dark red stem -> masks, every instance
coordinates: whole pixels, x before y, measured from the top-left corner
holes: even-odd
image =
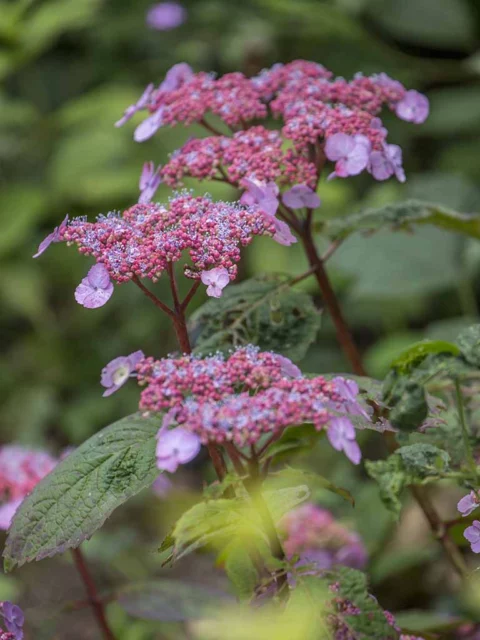
[[[85,587],[89,603],[95,616],[103,637],[106,640],[115,640],[115,637],[109,626],[104,609],[104,605],[98,594],[95,583],[80,549],[81,548],[71,549],[74,562],[76,567]]]

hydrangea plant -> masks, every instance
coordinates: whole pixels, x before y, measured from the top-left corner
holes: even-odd
[[[104,397],[120,392],[126,383],[139,385],[137,412],[105,428],[60,461],[45,453],[7,446],[0,449],[0,527],[10,529],[4,554],[6,570],[71,549],[103,637],[115,638],[105,608],[80,548],[124,501],[152,484],[162,493],[171,486],[161,473],[173,474],[206,450],[218,479],[204,490],[205,499],[182,515],[159,549],[167,566],[203,547],[215,552],[246,612],[274,611],[279,620],[308,621],[308,633],[297,638],[367,639],[413,638],[371,595],[364,572],[369,558],[361,537],[310,498],[315,483],[353,501],[351,494],[318,474],[303,474],[287,465],[298,450],[318,446],[330,456],[343,455],[351,466],[363,463],[357,433],[369,429],[382,433],[390,454],[386,459],[365,461],[365,470],[378,483],[382,501],[398,517],[401,491],[409,487],[450,564],[463,582],[470,573],[450,529],[480,505],[472,397],[477,389],[480,329],[474,326],[454,343],[427,341],[413,346],[394,362],[383,386],[368,377],[325,267],[329,258],[349,235],[361,229],[373,231],[387,224],[399,229],[427,222],[479,237],[469,217],[422,202],[409,202],[346,216],[339,222],[322,214],[322,180],[346,179],[366,172],[373,179],[406,181],[401,148],[389,140],[381,115],[387,109],[405,122],[421,125],[429,115],[429,99],[382,73],[345,80],[315,62],[299,61],[276,65],[251,78],[237,72],[218,77],[181,63],[172,67],[158,87],[151,83],[135,104],[128,106],[116,126],[125,126],[139,111],[146,114],[132,135],[140,143],[172,126],[198,124],[207,135],[190,139],[159,166],[147,160],[139,177],[140,200],[125,211],[99,215],[95,221],[66,217],[40,244],[35,259],[53,244],[75,245],[90,262],[74,294],[77,302],[88,310],[106,305],[119,286],[131,281],[171,322],[178,340],[177,352],[156,357],[139,350],[115,358],[100,372]],[[318,330],[317,313],[308,296],[292,291],[295,284],[312,276],[352,371],[343,375],[305,375],[286,354],[290,337],[304,354]],[[301,243],[309,270],[291,279],[251,280],[235,286],[243,248],[261,236],[285,246]],[[443,522],[424,485],[441,480],[460,484],[468,493],[459,502],[460,519]],[[184,190],[184,178],[224,182],[237,190],[234,202],[222,202]],[[5,638],[22,638],[23,615],[17,606],[3,602],[1,611],[6,627]],[[184,19],[172,2],[153,7],[148,22],[156,29]],[[190,302],[203,290],[211,300],[195,312],[202,328],[194,344],[188,317]],[[457,454],[441,444],[446,415],[454,410]],[[285,334],[279,335],[267,312],[272,295],[287,317]],[[480,522],[475,520],[463,531],[474,553],[480,553]],[[174,189],[167,204],[154,202],[156,189],[162,183]],[[161,277],[169,283],[170,299],[156,296],[155,285]],[[317,233],[330,241],[323,256],[318,250]],[[183,297],[179,277],[191,284]],[[247,323],[256,314],[255,330]]]

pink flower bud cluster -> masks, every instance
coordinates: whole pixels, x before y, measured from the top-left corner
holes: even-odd
[[[263,182],[275,181],[282,185],[301,183],[315,188],[316,180],[316,167],[308,158],[305,151],[297,153],[292,149],[286,149],[280,131],[269,130],[260,125],[235,133],[232,137],[222,136],[188,140],[184,146],[172,154],[169,161],[161,170],[161,175],[164,182],[171,186],[180,186],[185,176],[200,179],[222,179],[222,170],[226,173],[228,180],[236,185],[245,177]]]
[[[183,191],[171,198],[168,207],[158,204],[137,204],[120,214],[114,213],[99,216],[95,222],[89,222],[83,217],[73,219],[62,231],[62,240],[77,244],[81,253],[94,256],[97,262],[104,265],[112,279],[121,283],[136,277],[157,280],[168,265],[188,256],[182,255],[185,250],[192,263],[184,271],[188,278],[200,279],[202,271],[217,267],[225,268],[231,280],[235,278],[237,269],[236,263],[240,260],[240,248],[249,244],[255,235],[275,235],[275,226],[271,219],[256,206],[246,207],[236,203],[213,202],[209,197],[195,197]]]
[[[33,489],[57,464],[57,460],[45,452],[27,449],[16,445],[5,445],[0,448],[0,529],[8,529],[13,516],[23,500]]]
[[[231,182],[238,183],[243,177],[268,182],[274,180],[281,184],[298,183],[314,186],[316,178],[311,149],[320,164],[322,146],[337,134],[348,136],[357,144],[361,135],[365,158],[361,163],[357,158],[354,172],[334,173],[341,178],[356,174],[366,169],[379,181],[394,175],[403,180],[401,165],[401,150],[386,143],[387,132],[378,116],[384,106],[394,111],[400,119],[418,124],[424,122],[429,112],[428,99],[416,91],[407,89],[399,82],[382,73],[368,77],[358,74],[350,81],[333,77],[332,73],[317,63],[298,60],[285,65],[277,64],[253,78],[247,78],[239,73],[231,73],[217,79],[205,73],[196,74],[185,64],[175,65],[156,91],[150,85],[137,104],[128,108],[121,124],[138,110],[147,108],[152,114],[136,129],[135,139],[141,141],[153,135],[161,126],[182,123],[204,122],[207,112],[214,113],[236,132],[231,139],[222,135],[216,140],[191,141],[172,157],[162,174],[167,183],[177,185],[185,175],[201,178],[216,178],[221,168]],[[281,130],[284,138],[292,141],[294,147],[286,150],[279,136],[256,125],[249,128],[249,123],[271,115],[282,120]]]
[[[357,399],[358,389],[353,390],[353,382],[338,378],[328,381],[320,376],[311,379],[303,378],[298,370],[290,361],[274,353],[262,352],[256,347],[250,345],[238,349],[227,357],[217,354],[202,359],[193,355],[186,355],[179,358],[168,358],[158,361],[148,357],[137,366],[139,384],[146,387],[141,393],[140,410],[150,412],[168,412],[168,425],[174,423],[198,435],[202,443],[231,441],[240,447],[255,443],[265,434],[281,433],[287,427],[310,423],[318,430],[325,429],[337,432],[337,420],[348,420],[345,415],[357,415],[364,412]],[[355,441],[355,430],[351,424],[352,433],[345,435],[345,441],[334,440],[335,449],[344,450],[353,463],[360,462],[360,452]]]
[[[362,569],[367,563],[367,552],[359,535],[351,531],[335,519],[331,512],[312,503],[306,503],[289,512],[285,515],[280,524],[280,528],[283,533],[283,546],[288,558],[298,557],[298,566],[311,565],[317,570],[327,570],[336,565],[345,565],[353,568]]]

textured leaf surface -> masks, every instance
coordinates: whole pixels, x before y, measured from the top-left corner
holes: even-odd
[[[180,622],[204,617],[221,603],[225,604],[230,598],[226,593],[207,585],[183,582],[178,580],[162,579],[124,587],[118,593],[117,600],[120,605],[129,615],[138,618],[168,622]]]
[[[191,332],[194,338],[196,350],[203,353],[219,350],[228,350],[235,346],[247,344],[255,344],[260,346],[262,350],[271,350],[295,360],[301,359],[315,338],[320,325],[320,315],[308,294],[291,288],[286,278],[279,276],[273,276],[268,278],[254,278],[237,285],[230,285],[224,292],[221,298],[208,301],[193,314],[191,321]]]
[[[328,234],[336,238],[343,238],[355,232],[375,232],[386,227],[396,230],[408,230],[415,224],[430,224],[447,230],[465,234],[480,239],[480,215],[460,213],[439,205],[418,200],[407,200],[407,201],[390,204],[380,208],[370,209],[341,218],[331,219],[325,229]]]
[[[456,341],[464,358],[467,362],[475,367],[480,367],[480,325],[476,324],[468,328],[460,333]]]
[[[159,417],[145,419],[138,414],[133,414],[107,427],[88,440],[65,459],[45,478],[23,502],[15,517],[9,533],[4,553],[6,570],[33,560],[39,560],[78,546],[84,540],[89,538],[105,521],[114,510],[132,496],[151,484],[158,474],[155,458],[155,436],[159,427]]]

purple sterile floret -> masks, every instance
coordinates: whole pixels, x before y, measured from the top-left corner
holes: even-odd
[[[282,195],[282,200],[285,205],[293,209],[299,209],[304,207],[312,209],[319,207],[321,202],[317,194],[309,187],[303,184],[294,185],[294,186]]]
[[[357,135],[353,136],[343,133],[336,133],[327,139],[325,146],[325,154],[328,159],[336,162],[335,171],[328,177],[342,177],[342,178],[360,174],[367,166],[371,148],[371,144],[367,137],[362,135]]]
[[[33,258],[37,258],[46,251],[46,250],[52,243],[56,243],[62,241],[61,235],[63,231],[67,225],[69,216],[67,214],[64,219],[58,227],[55,227],[54,231],[45,237],[43,241],[41,242],[35,255],[33,255]]]
[[[113,293],[114,287],[107,269],[102,263],[98,263],[91,267],[87,275],[78,286],[75,291],[75,298],[77,302],[86,308],[92,309],[103,306],[110,298]]]
[[[181,25],[186,19],[187,13],[184,7],[180,4],[176,2],[171,1],[169,2],[163,2],[153,5],[148,11],[146,21],[151,28],[164,31],[173,29]]]
[[[154,135],[159,128],[163,125],[163,112],[162,107],[148,117],[141,123],[137,126],[134,132],[134,140],[137,142],[142,142],[147,140]]]
[[[464,517],[470,515],[479,505],[479,499],[473,490],[465,496],[458,502],[457,507],[458,510]]]
[[[373,151],[370,155],[367,169],[375,179],[382,181],[387,179],[394,174],[400,182],[405,182],[405,173],[402,164],[402,150],[398,145],[390,144],[385,144],[382,151]]]
[[[464,536],[470,544],[471,548],[474,553],[480,553],[480,521],[474,520],[471,526],[466,528],[464,532]]]
[[[115,124],[116,127],[121,127],[135,115],[139,111],[145,108],[148,104],[151,98],[154,91],[154,84],[150,83],[146,88],[138,100],[135,104],[129,106],[124,112],[124,114]]]
[[[179,427],[169,430],[162,426],[157,435],[157,445],[156,449],[157,467],[162,470],[174,473],[179,465],[189,462],[195,458],[199,452],[201,447],[200,438],[195,434],[181,427]]]
[[[241,197],[240,202],[248,206],[256,205],[268,215],[273,216],[276,214],[279,204],[278,196],[279,190],[277,185],[273,182],[263,183],[254,179],[246,178],[242,181],[242,185],[246,188],[246,192]]]
[[[8,531],[14,516],[18,508],[23,501],[23,498],[19,498],[17,499],[8,501],[0,506],[0,530]]]
[[[8,601],[0,602],[0,615],[3,617],[5,626],[8,631],[13,634],[15,640],[23,640],[24,635],[23,631],[24,619],[24,614],[20,607]]]
[[[201,272],[201,280],[203,284],[208,285],[206,291],[208,296],[217,298],[221,297],[223,289],[229,284],[230,278],[227,269],[223,267],[218,267],[210,270],[205,270]]]
[[[427,118],[429,114],[429,101],[426,96],[415,90],[408,90],[403,97],[396,105],[395,110],[396,115],[403,120],[417,124],[423,123]]]
[[[153,161],[144,163],[139,182],[140,196],[138,202],[142,204],[150,203],[158,188],[162,181],[161,172],[162,167],[158,166],[156,170]]]
[[[111,361],[102,369],[101,378],[101,385],[107,388],[103,395],[105,397],[109,396],[123,386],[132,375],[138,363],[145,357],[143,352],[139,350],[127,356],[121,356],[116,358]]]
[[[339,451],[343,451],[350,461],[355,464],[359,464],[361,457],[361,451],[355,439],[355,428],[348,418],[341,417],[331,418],[327,431],[328,438],[332,446]]]

